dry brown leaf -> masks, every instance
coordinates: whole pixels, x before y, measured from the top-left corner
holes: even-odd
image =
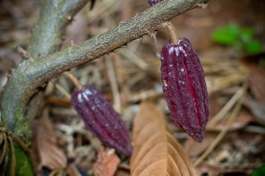
[[[231,126],[228,130],[230,131],[237,130],[243,128],[254,119],[252,115],[252,114],[248,113],[250,112],[245,111],[241,111],[238,115],[238,116]],[[224,127],[227,122],[227,118],[225,118],[227,117],[223,118],[223,120],[222,120],[217,124],[214,126],[210,126],[212,125],[207,126],[207,130],[212,131],[222,131]]]
[[[190,155],[188,156],[197,156],[207,149],[214,140],[216,138],[217,134],[210,133],[206,133],[204,138],[202,142],[200,143],[199,143],[195,141],[191,138],[190,138],[185,142],[184,147],[185,151]]]
[[[250,89],[252,93],[258,101],[265,101],[265,88],[264,90],[265,84],[265,70],[258,67],[257,65],[253,64],[248,64],[248,67],[250,70],[249,80],[250,84]]]
[[[94,165],[94,170],[95,176],[113,176],[117,169],[118,165],[120,162],[120,160],[113,149],[104,149],[106,150],[101,149],[98,154],[98,157],[96,162]]]
[[[255,100],[249,97],[246,97],[244,100],[244,104],[252,113],[255,117],[254,119],[260,123],[264,125],[265,125],[265,101],[262,102],[260,101]]]
[[[156,107],[156,106],[150,103],[142,103],[140,110],[137,114],[134,121],[133,140],[134,149],[133,154],[131,158],[131,176],[144,176],[157,175],[161,176],[165,175],[170,176],[190,176],[188,175],[197,176],[195,168],[189,159],[187,155],[183,150],[181,146],[175,139],[171,133],[167,130],[166,125],[163,114]]]
[[[210,176],[219,176],[220,173],[223,173],[221,172],[225,169],[223,169],[220,167],[219,167],[205,163],[201,163],[203,164],[200,164],[198,168],[200,175],[206,174]]]
[[[223,175],[231,175],[238,176],[236,175],[245,176],[249,176],[249,174],[247,174],[247,171],[243,171],[242,169],[231,169],[223,168],[220,166],[215,166],[210,164],[204,163],[202,163],[198,168],[198,169],[200,173],[200,175],[218,176]]]
[[[32,145],[37,156],[36,161],[37,159],[37,167],[39,171],[44,166],[50,169],[52,169],[65,168],[67,163],[67,159],[63,151],[59,148],[58,147],[56,141],[56,135],[51,122],[47,116],[45,116],[41,118],[34,124],[33,134],[34,134],[33,144]]]

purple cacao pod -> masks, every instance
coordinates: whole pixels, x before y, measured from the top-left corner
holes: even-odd
[[[148,0],[148,3],[152,6],[159,3],[161,1],[159,0]]]
[[[161,74],[162,84],[164,95],[168,105],[173,121],[182,129],[187,133],[195,140],[201,142],[204,136],[206,124],[208,120],[209,111],[208,106],[208,96],[206,84],[204,76],[204,72],[199,59],[191,44],[188,39],[180,38],[179,42],[175,45],[170,42],[165,43],[162,49],[161,56]]]
[[[74,108],[87,127],[92,133],[95,136],[106,146],[109,147],[114,148],[119,151],[126,155],[131,155],[132,151],[132,146],[130,142],[129,133],[125,125],[120,116],[113,108],[109,102],[105,100],[98,90],[93,86],[87,86],[80,90],[74,90],[71,95],[71,103]]]

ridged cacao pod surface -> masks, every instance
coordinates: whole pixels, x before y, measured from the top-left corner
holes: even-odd
[[[208,120],[209,113],[208,104],[208,96],[204,73],[203,69],[200,62],[199,58],[196,53],[188,39],[180,38],[178,44],[173,44],[170,42],[165,43],[162,49],[161,56],[161,72],[162,86],[165,98],[167,102],[173,121],[182,129],[197,141],[202,141],[205,131],[206,124]]]
[[[161,1],[159,0],[148,0],[148,3],[152,6],[159,3]]]
[[[71,97],[71,103],[74,108],[87,127],[92,133],[95,136],[106,146],[109,147],[114,148],[122,153],[126,155],[131,155],[132,151],[132,146],[130,142],[129,133],[126,127],[119,114],[115,111],[110,103],[100,94],[99,90],[92,86],[86,86],[81,90],[76,89],[72,92]]]

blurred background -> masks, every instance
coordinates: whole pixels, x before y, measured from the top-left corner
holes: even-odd
[[[210,150],[206,158],[199,164],[197,168],[200,175],[249,175],[262,166],[265,162],[265,48],[265,1],[261,0],[210,0],[207,8],[195,9],[176,17],[172,21],[180,36],[188,38],[200,57],[205,72],[210,104],[210,119],[204,140],[201,144],[196,143],[172,124],[171,118],[167,118],[169,128],[177,139],[181,143],[191,159],[196,162],[222,132],[227,131],[217,143],[215,148]],[[72,73],[76,75],[83,85],[92,84],[96,85],[122,116],[129,129],[133,128],[132,121],[139,107],[139,103],[146,100],[151,101],[159,107],[167,117],[170,117],[165,100],[163,97],[160,79],[160,60],[156,58],[156,53],[160,51],[164,43],[170,39],[166,30],[160,30],[151,34],[156,36],[158,43],[157,47],[150,34],[134,41],[114,52],[94,61],[72,69]],[[93,166],[96,161],[96,156],[100,148],[100,144],[85,128],[60,89],[63,87],[64,91],[70,93],[74,87],[68,80],[62,76],[56,78],[49,83],[47,87],[45,100],[48,106],[45,110],[47,118],[38,117],[34,123],[39,124],[39,129],[33,129],[33,133],[42,134],[39,130],[47,131],[47,123],[50,132],[44,137],[37,137],[32,142],[37,145],[36,155],[40,156],[36,163],[37,167],[50,173],[52,169],[62,165],[69,158],[74,159],[74,168],[84,175],[92,174]],[[41,1],[29,0],[0,0],[0,93],[12,71],[22,60],[15,48],[19,46],[27,50],[29,40],[41,7]],[[69,47],[73,42],[77,44],[103,33],[118,26],[149,7],[148,1],[136,0],[96,0],[92,11],[89,4],[78,13],[67,29],[62,49]],[[116,173],[117,176],[129,175],[128,158],[121,158],[121,163]],[[46,162],[41,159],[45,154],[49,161],[49,156],[53,155],[58,156],[58,163]],[[55,142],[48,142],[51,136],[55,137]]]

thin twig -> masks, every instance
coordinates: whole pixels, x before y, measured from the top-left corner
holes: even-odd
[[[15,176],[16,174],[16,158],[15,151],[12,138],[11,139],[11,135],[8,135],[8,139],[10,144],[11,152],[11,156],[12,154],[11,159],[11,163],[10,176]]]
[[[207,126],[215,126],[227,113],[234,105],[242,96],[242,91],[240,88],[225,105],[213,118],[209,121]]]
[[[195,166],[198,166],[213,150],[220,142],[226,134],[228,130],[233,123],[237,116],[241,108],[242,103],[244,96],[244,94],[246,90],[246,85],[245,85],[240,89],[241,95],[241,96],[234,109],[227,122],[222,130],[211,144],[207,149],[194,163]]]
[[[19,55],[22,55],[20,56],[24,59],[26,59],[30,57],[27,51],[20,46],[18,45],[17,44],[16,49]]]
[[[4,132],[2,135],[4,142],[3,141],[1,145],[2,145],[1,155],[0,156],[1,156],[0,159],[0,163],[2,164],[5,158],[7,153],[6,154],[7,150],[7,145],[8,147],[7,140],[7,136]]]
[[[56,89],[58,89],[69,101],[71,99],[71,95],[60,85],[59,84],[55,84]]]
[[[17,137],[13,135],[12,136],[12,137],[16,143],[18,143],[21,148],[28,154],[31,154],[30,150],[26,144],[20,139]]]
[[[119,112],[121,111],[121,102],[120,95],[117,82],[116,75],[113,63],[113,58],[117,57],[115,53],[113,56],[114,57],[110,59],[106,59],[106,63],[107,71],[110,83],[113,96],[114,100],[114,105],[115,109]]]

